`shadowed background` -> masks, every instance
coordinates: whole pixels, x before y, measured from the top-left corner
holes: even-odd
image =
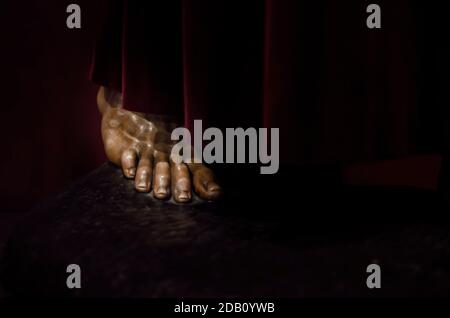
[[[0,191],[0,211],[21,211],[29,209],[38,201],[61,190],[76,178],[90,171],[105,161],[100,132],[100,119],[95,102],[97,87],[89,79],[93,48],[103,18],[105,1],[76,1],[82,7],[82,30],[69,30],[66,26],[66,8],[70,1],[29,1],[25,3],[7,0],[2,6],[0,26],[3,42],[1,53],[2,122],[0,126],[2,155],[0,167],[2,179]],[[427,10],[425,15],[418,17],[414,15],[424,7],[425,1],[400,1],[390,4],[380,1],[381,8],[388,8],[385,21],[403,21],[404,15],[429,27],[422,33],[398,22],[393,25],[395,32],[388,37],[389,43],[380,38],[373,43],[396,47],[396,38],[402,43],[421,43],[420,49],[409,54],[426,56],[427,66],[416,64],[416,73],[406,81],[415,85],[404,87],[389,106],[400,114],[407,101],[402,101],[401,96],[417,96],[412,104],[430,105],[429,110],[422,116],[424,124],[418,144],[424,153],[432,153],[441,148],[442,143],[447,137],[447,131],[440,125],[432,125],[440,118],[445,118],[448,98],[446,91],[448,80],[448,44],[439,36],[445,31],[439,28],[444,20],[439,18],[444,11],[435,6],[426,6]],[[435,188],[440,165],[440,156],[430,156],[355,165],[345,169],[344,175],[349,182],[365,184],[395,184],[429,188]],[[377,65],[392,61],[403,61],[402,53],[391,49],[392,56],[377,56],[377,46],[367,47],[367,58]],[[336,9],[335,17],[340,16],[345,23],[348,14],[354,17],[354,10],[349,12],[332,1],[325,1],[322,5]],[[344,37],[350,25],[344,23],[341,29],[329,36],[338,36],[349,46],[353,39]],[[341,54],[338,42],[331,42],[330,60],[336,54]],[[401,81],[404,73],[391,73],[390,82]],[[336,82],[336,88],[331,88],[332,96],[338,96],[343,83]],[[272,10],[275,19],[282,21],[283,12]],[[366,3],[358,1],[348,5],[363,9]],[[334,25],[330,23],[320,26],[333,31]],[[375,144],[366,147],[380,147],[380,140],[374,140]],[[304,17],[314,22],[314,17],[305,12]],[[273,82],[275,92],[283,82]],[[422,91],[407,91],[414,86],[420,87]],[[275,121],[280,124],[281,118],[272,112]],[[297,96],[295,87],[290,87],[288,91]],[[286,20],[292,22],[293,17],[286,12]],[[361,12],[361,24],[364,25],[365,12]],[[340,66],[336,64],[329,74],[333,74]],[[305,35],[312,26],[305,23]],[[281,60],[284,56],[280,50],[276,59]],[[313,5],[306,1],[302,3],[305,8]],[[341,107],[346,101],[338,97]],[[291,123],[283,126],[290,131]],[[265,8],[260,3],[254,2],[258,7]],[[358,107],[358,104],[351,104],[347,107]],[[289,32],[289,25],[282,25]],[[322,24],[323,17],[316,22]],[[315,92],[307,94],[308,99]],[[185,0],[184,5],[191,3]]]
[[[160,254],[149,254],[149,249],[156,247],[155,251],[168,242],[182,243],[161,257],[175,267],[157,266],[155,271],[171,277],[174,272],[184,273],[179,258],[179,250],[189,254],[192,250],[183,248],[194,237],[196,254],[186,256],[194,270],[200,265],[208,275],[215,275],[206,262],[198,264],[199,254],[224,267],[222,250],[230,262],[242,255],[252,266],[258,259],[247,253],[250,240],[262,250],[258,255],[268,262],[277,262],[276,253],[266,253],[265,245],[268,234],[292,247],[294,243],[306,244],[307,250],[298,254],[306,270],[322,269],[324,255],[337,262],[344,273],[349,273],[347,260],[352,257],[365,264],[377,255],[402,282],[387,290],[388,294],[398,294],[396,289],[421,277],[424,282],[405,292],[415,295],[427,293],[426,288],[440,281],[435,293],[449,292],[442,278],[448,277],[448,226],[399,225],[370,241],[360,240],[371,232],[363,228],[346,232],[351,226],[333,230],[350,236],[349,242],[336,249],[334,231],[325,233],[334,223],[324,226],[323,232],[303,231],[311,227],[308,218],[318,218],[322,229],[324,216],[315,208],[309,213],[304,202],[291,209],[280,209],[278,198],[267,186],[263,195],[252,188],[250,197],[273,198],[268,221],[261,214],[267,201],[259,202],[257,210],[244,190],[226,203],[227,214],[212,213],[195,205],[181,207],[160,202],[134,192],[130,183],[122,178],[120,170],[107,164],[83,182],[76,183],[56,201],[50,201],[43,213],[30,215],[15,234],[8,248],[12,283],[29,282],[22,272],[41,280],[47,278],[29,271],[32,265],[41,264],[43,272],[52,275],[50,263],[60,268],[59,262],[79,257],[91,265],[91,281],[105,283],[92,286],[114,294],[124,286],[139,288],[146,283],[139,274],[130,278],[139,284],[125,285],[130,281],[120,280],[120,265],[152,271],[147,262],[132,263],[129,256],[155,261]],[[0,28],[3,42],[1,52],[2,119],[0,145],[1,150],[0,245],[21,213],[5,213],[27,210],[42,199],[60,191],[78,177],[92,170],[105,161],[100,132],[100,119],[95,102],[97,87],[89,79],[93,48],[103,12],[104,1],[76,1],[82,7],[82,30],[66,29],[66,7],[71,2],[54,0],[21,2],[8,0],[1,5]],[[400,43],[421,43],[420,50],[406,51],[412,56],[425,56],[426,66],[416,64],[408,83],[388,105],[401,116],[407,101],[400,96],[415,96],[411,104],[431,105],[419,116],[423,120],[422,135],[417,144],[420,153],[432,154],[344,166],[343,173],[344,181],[357,185],[408,186],[436,190],[440,170],[442,145],[448,136],[448,126],[432,125],[446,118],[448,107],[449,57],[442,16],[446,11],[437,6],[424,6],[427,1],[379,1],[383,8],[393,8],[389,17],[401,22],[404,14],[423,12],[419,8],[427,8],[423,16],[407,15],[427,27],[427,32],[417,32],[413,25],[397,25],[387,44],[380,39],[382,46],[395,47]],[[370,217],[382,210],[391,218],[391,207],[399,221],[409,221],[415,209],[423,220],[424,211],[436,210],[446,213],[447,206],[438,201],[435,192],[391,189],[387,187],[341,192],[332,187],[325,195],[309,196],[309,191],[322,190],[329,180],[313,170],[308,177],[299,173],[304,195],[314,208],[317,202],[334,212],[334,202],[349,204],[355,212],[368,212]],[[391,50],[392,56],[377,56],[377,46],[367,47],[367,57],[377,66],[397,66],[385,62],[403,62],[403,52]],[[98,261],[98,251],[105,251],[108,257],[99,259],[119,266],[106,272]],[[329,42],[333,49],[328,58],[335,71],[343,66],[333,63],[334,53],[339,50],[339,42]],[[328,86],[333,93],[343,105],[346,99],[338,94],[345,83],[336,82],[336,86]],[[345,10],[332,1],[325,1],[335,7],[344,22],[348,22]],[[404,74],[392,72],[389,77],[390,83],[402,81]],[[328,295],[340,294],[344,286],[336,283]],[[172,292],[169,285],[151,295],[166,295]],[[231,241],[224,241],[220,235],[229,236],[229,228],[236,230]],[[283,169],[280,174],[285,180],[292,177],[290,171]],[[319,236],[320,243],[308,245],[313,234]],[[298,199],[297,188],[290,188],[290,198]],[[288,264],[297,273],[296,263],[282,257]],[[321,287],[311,280],[309,286],[314,291]],[[379,139],[367,147],[383,146]],[[346,45],[351,45],[352,38],[346,38],[342,32]],[[253,179],[258,185],[264,177],[258,176]],[[117,250],[124,252],[116,263]],[[278,19],[284,20],[280,12],[274,12]],[[364,8],[363,1],[357,1],[358,8]],[[282,82],[274,83],[276,88],[283,88]],[[215,254],[217,241],[220,245],[219,254]],[[281,227],[272,220],[281,218]],[[17,283],[18,292],[27,292]],[[432,280],[423,280],[426,275],[432,275]],[[223,284],[227,285],[227,279],[218,279]],[[38,281],[33,287],[45,286]],[[296,87],[290,87],[295,98]],[[177,284],[174,291],[183,292]],[[393,126],[402,134],[402,127]],[[410,87],[421,87],[419,92]],[[359,104],[348,104],[351,109]],[[246,268],[252,274],[253,266]],[[238,184],[243,188],[249,184]]]
[[[66,26],[66,8],[70,1],[33,1],[5,1],[0,12],[0,30],[3,43],[0,55],[2,73],[0,86],[2,91],[2,125],[0,125],[2,157],[0,166],[2,179],[1,186],[1,210],[21,210],[29,208],[38,200],[61,189],[75,178],[90,171],[106,159],[103,153],[100,131],[100,118],[96,106],[96,86],[89,81],[89,67],[91,60],[97,17],[102,1],[76,1],[82,7],[82,30],[69,30]]]

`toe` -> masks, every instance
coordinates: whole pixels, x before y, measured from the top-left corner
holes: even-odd
[[[188,167],[184,164],[173,164],[172,169],[172,176],[173,182],[172,184],[174,200],[177,202],[183,203],[191,201],[192,197],[191,188],[191,182]]]
[[[132,149],[128,149],[123,152],[121,158],[122,168],[124,176],[131,179],[135,177],[136,173],[137,154],[136,150]]]
[[[155,171],[153,181],[153,188],[154,196],[159,199],[167,199],[170,195],[170,167],[169,162],[161,161],[156,163],[155,167]]]
[[[146,154],[141,155],[141,156],[138,167],[136,172],[135,183],[135,189],[140,192],[149,192],[151,188],[152,176],[152,156],[146,153]]]
[[[203,166],[198,168],[193,171],[193,176],[194,188],[196,192],[202,199],[207,200],[215,200],[219,199],[222,195],[223,191],[221,187],[217,182],[214,174],[210,168]]]

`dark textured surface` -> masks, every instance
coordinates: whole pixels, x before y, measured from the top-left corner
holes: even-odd
[[[308,186],[298,185],[283,199],[274,178],[270,184],[261,183],[262,177],[255,177],[256,186],[245,196],[245,186],[232,188],[225,200],[216,204],[197,201],[190,205],[177,205],[171,202],[160,202],[147,195],[138,194],[133,189],[133,183],[123,178],[120,170],[109,165],[104,165],[75,184],[62,194],[38,207],[16,228],[5,249],[1,264],[1,277],[8,291],[13,294],[43,295],[180,297],[203,296],[389,296],[449,295],[450,271],[450,227],[446,224],[374,224],[375,212],[384,209],[385,215],[397,215],[403,219],[415,209],[428,214],[446,210],[435,193],[408,189],[347,188],[338,186],[337,181],[323,180],[316,174],[302,176]],[[367,264],[378,262],[382,268],[382,289],[377,291],[368,290],[365,285]],[[82,271],[82,289],[69,291],[66,287],[66,266],[73,263],[80,264]],[[357,224],[348,220],[363,220],[362,214],[366,215],[365,222]],[[280,175],[280,180],[293,174],[289,173]],[[320,186],[324,181],[328,186]]]

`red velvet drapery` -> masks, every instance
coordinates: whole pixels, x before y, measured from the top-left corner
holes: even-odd
[[[191,118],[216,119],[233,117],[224,124],[234,127],[247,121],[248,117],[234,115],[248,112],[260,125],[264,109],[271,109],[266,114],[281,131],[284,144],[291,142],[300,156],[283,153],[281,159],[302,160],[327,157],[360,159],[396,156],[396,145],[404,141],[390,131],[410,132],[408,152],[441,150],[448,142],[450,51],[448,38],[447,11],[442,5],[424,0],[410,1],[376,1],[382,8],[382,30],[370,31],[365,28],[365,7],[369,1],[254,1],[247,5],[231,1],[227,10],[223,1],[194,0],[183,4],[186,11],[182,11],[181,2],[171,2],[165,10],[150,10],[158,1],[132,1],[142,9],[142,17],[133,28],[144,26],[138,34],[150,45],[145,26],[151,26],[163,35],[171,35],[177,48],[175,85],[166,85],[177,99],[175,113],[184,117],[184,94],[181,49],[183,31],[192,38],[184,37],[190,63],[189,106],[192,110]],[[0,80],[2,89],[1,164],[0,211],[27,209],[43,198],[61,190],[76,178],[92,170],[105,160],[100,133],[100,118],[95,102],[97,87],[87,80],[93,42],[97,47],[93,73],[96,83],[122,86],[122,66],[126,74],[127,107],[156,112],[156,103],[150,103],[138,93],[148,80],[138,81],[136,75],[149,76],[142,67],[152,60],[121,59],[132,32],[131,25],[122,34],[122,30],[128,23],[122,19],[126,14],[123,1],[108,1],[108,8],[102,8],[103,1],[78,0],[82,13],[82,29],[72,30],[66,28],[66,8],[73,0],[25,1],[7,0],[2,6],[0,24],[4,44],[1,51],[2,73]],[[393,165],[360,166],[346,174],[360,183],[394,184],[434,187],[438,165],[422,161],[400,160]],[[418,119],[405,130],[396,124],[406,108],[400,97],[406,94],[412,101],[412,109]],[[244,40],[254,41],[260,49],[253,57],[255,62],[247,58],[247,68],[235,73],[239,65],[238,52],[248,50],[251,44],[243,45]],[[242,36],[239,43],[232,40],[245,25],[245,13],[253,29],[255,38]],[[406,83],[412,83],[415,90],[396,90],[403,85],[404,69],[410,70]],[[179,18],[170,32],[168,17],[172,11]],[[96,28],[102,24],[104,30],[99,38],[94,42]],[[398,45],[410,42],[411,49],[397,50]],[[220,64],[220,50],[224,50],[225,64]],[[182,20],[192,25],[191,29],[181,27]],[[151,24],[160,12],[162,22]],[[257,111],[250,105],[253,98],[258,106]],[[221,40],[213,41],[215,34],[222,34]],[[234,11],[240,11],[241,18],[234,16]],[[367,74],[357,78],[353,74]],[[171,109],[160,107],[163,112]]]
[[[124,91],[125,105],[130,109],[181,117],[189,128],[195,119],[202,119],[208,126],[227,127],[279,127],[281,136],[281,160],[287,162],[319,162],[365,160],[394,157],[441,148],[448,136],[445,119],[448,114],[448,97],[444,94],[448,81],[449,64],[445,57],[449,45],[441,37],[448,30],[439,18],[442,13],[422,1],[377,1],[382,9],[382,29],[370,30],[366,25],[368,1],[332,1],[264,0],[233,1],[181,0],[152,2],[122,1],[109,1],[102,34],[98,40],[91,78],[99,84],[111,86]]]

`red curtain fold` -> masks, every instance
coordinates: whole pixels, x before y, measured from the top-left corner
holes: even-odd
[[[194,119],[203,119],[204,126],[227,127],[280,127],[281,161],[297,163],[366,160],[397,157],[422,151],[441,150],[448,140],[447,123],[441,116],[447,112],[446,96],[442,96],[434,106],[427,103],[427,98],[434,99],[436,89],[444,90],[448,82],[448,61],[437,68],[430,59],[434,51],[448,52],[448,44],[437,41],[440,37],[430,25],[438,23],[440,12],[425,7],[425,1],[377,1],[382,9],[382,30],[369,30],[366,25],[368,1],[327,1],[269,0],[229,1],[184,0],[147,3],[123,0],[110,1],[102,34],[98,39],[92,75],[95,82],[122,90],[127,109],[174,116],[190,128]],[[434,84],[423,80],[426,74],[433,76]],[[437,31],[444,34],[448,27]]]

